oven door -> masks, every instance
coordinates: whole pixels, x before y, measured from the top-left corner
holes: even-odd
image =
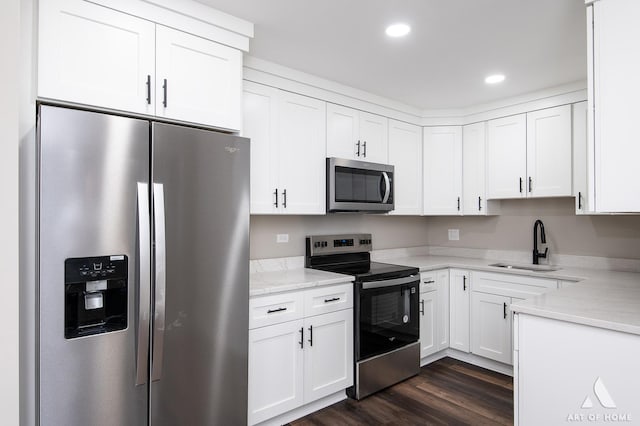
[[[381,281],[363,282],[358,284],[358,293],[356,312],[357,317],[356,328],[356,360],[361,361],[388,352],[419,340],[419,276],[413,276]]]

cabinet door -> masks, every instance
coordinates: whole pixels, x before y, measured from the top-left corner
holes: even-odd
[[[581,102],[572,105],[572,130],[573,152],[573,195],[575,198],[575,206],[576,214],[583,214],[590,211],[589,206],[590,201],[589,197],[588,184],[587,127],[587,102]]]
[[[485,183],[486,179],[485,172],[485,155],[486,123],[482,122],[469,125],[463,127],[462,169],[463,181],[462,187],[463,189],[463,215],[486,215],[486,206]]]
[[[487,198],[492,199],[525,198],[526,162],[526,114],[512,116],[488,121],[487,128]]]
[[[275,192],[278,186],[278,152],[277,148],[278,138],[278,90],[271,87],[245,81],[243,99],[243,128],[242,135],[251,139],[251,147],[250,186],[251,201],[250,208],[251,214],[268,214],[276,212],[276,204]]]
[[[438,351],[438,342],[437,303],[438,305],[437,291],[431,291],[420,294],[420,357],[423,358]]]
[[[511,336],[512,320],[509,308],[511,301],[509,297],[502,296],[477,292],[473,292],[471,296],[471,352],[477,355],[492,359],[504,363],[511,364],[512,356],[512,341]]]
[[[328,157],[333,157],[351,159],[358,159],[362,152],[359,137],[359,111],[335,104],[327,103],[327,123],[326,128],[327,134],[326,149]]]
[[[331,394],[345,389],[353,384],[354,361],[353,356],[353,309],[348,309],[316,316],[305,319],[304,389],[304,402],[308,403]]]
[[[364,112],[361,111],[359,115],[359,135],[361,143],[361,153],[360,160],[384,164],[388,163],[388,118]]]
[[[301,344],[303,325],[303,319],[255,329],[249,331],[249,405],[248,424],[255,424],[303,405],[303,349]]]
[[[279,119],[279,145],[278,149],[280,212],[290,214],[325,214],[326,210],[326,150],[325,146],[326,128],[326,104],[322,101],[280,90]]]
[[[593,2],[593,55],[594,59],[593,70],[595,121],[595,193],[596,212],[640,212],[640,179],[638,179],[637,165],[640,155],[637,122],[640,115],[640,107],[636,99],[640,89],[640,59],[637,42],[640,38],[640,3],[636,0],[609,0]]]
[[[450,269],[450,347],[468,353],[470,348],[469,335],[469,312],[470,302],[469,298],[470,288],[469,275],[468,271]]]
[[[38,97],[145,114],[154,114],[154,94],[147,91],[154,89],[155,27],[153,23],[88,2],[73,0],[48,0],[39,3]]]
[[[421,215],[423,207],[422,202],[422,132],[420,127],[389,119],[389,164],[394,165],[394,197],[395,209],[391,213],[397,215]]]
[[[437,287],[437,322],[437,336],[438,350],[442,350],[449,347],[450,331],[449,319],[450,313],[450,309],[449,270],[437,271],[436,277]]]
[[[571,131],[571,105],[565,105],[557,107],[527,113],[527,197],[535,197],[568,196],[572,195],[572,154]]]
[[[424,127],[424,134],[423,163],[424,211],[424,215],[460,215],[462,210],[462,128],[458,126],[448,126],[446,127]]]
[[[156,114],[162,117],[209,125],[232,130],[240,130],[242,114],[241,106],[242,94],[242,52],[238,50],[195,36],[158,25],[156,31]]]

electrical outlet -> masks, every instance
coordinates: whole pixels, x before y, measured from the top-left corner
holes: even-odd
[[[459,239],[459,229],[449,229],[448,232],[448,240],[453,241],[458,241]]]
[[[288,243],[289,241],[289,234],[277,234],[276,237],[276,242],[279,243]]]

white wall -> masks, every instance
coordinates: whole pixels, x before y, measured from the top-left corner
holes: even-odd
[[[483,217],[404,217],[365,215],[291,216],[251,216],[251,259],[296,256],[304,255],[304,239],[306,235],[348,232],[364,232],[373,234],[374,249],[422,246],[441,246],[501,250],[532,251],[532,230],[534,221],[539,218],[544,222],[551,254],[562,254],[588,256],[640,259],[640,216],[575,216],[574,198],[555,198],[531,200],[503,200],[501,216]],[[460,241],[448,241],[448,229],[460,229]],[[289,233],[289,243],[276,243],[276,236],[280,233]]]
[[[250,229],[251,259],[287,257],[305,255],[305,236],[310,235],[317,235],[337,233],[372,233],[373,249],[380,249],[423,246],[427,241],[427,219],[420,217],[406,217],[356,214],[333,214],[325,216],[251,216]],[[276,234],[289,234],[289,243],[276,243]]]
[[[3,0],[0,16],[0,57],[2,61],[0,68],[0,200],[2,200],[0,211],[0,309],[2,315],[2,327],[0,327],[0,424],[5,425],[17,425],[19,420],[19,304],[18,300],[19,280],[19,180],[19,83],[20,52],[19,48],[20,32],[20,0]]]
[[[508,200],[501,201],[501,215],[492,217],[433,217],[428,220],[428,233],[427,244],[431,246],[441,246],[475,248],[485,248],[501,250],[531,251],[533,247],[533,224],[538,217],[543,221],[551,254],[559,254],[640,259],[640,216],[575,216],[574,198],[557,198],[553,199]],[[460,229],[460,241],[448,241],[447,229]]]

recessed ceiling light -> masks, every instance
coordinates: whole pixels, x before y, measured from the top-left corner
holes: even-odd
[[[490,84],[496,84],[501,82],[505,80],[505,76],[502,74],[494,74],[496,75],[491,75],[485,78],[485,83]]]
[[[401,37],[407,35],[410,31],[411,29],[409,25],[402,23],[399,23],[388,26],[386,29],[386,34],[391,37]]]

